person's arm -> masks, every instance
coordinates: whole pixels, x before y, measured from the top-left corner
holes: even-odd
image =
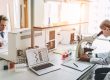
[[[110,52],[104,54],[109,55],[105,58],[91,58],[90,61],[92,63],[101,64],[106,65],[110,64]]]
[[[90,61],[92,63],[99,64],[103,65],[101,64],[106,65],[110,64],[110,52],[104,54],[109,55],[105,58],[90,58],[87,54],[83,54],[80,56],[80,60],[83,61]]]
[[[3,45],[3,40],[0,36],[0,47],[4,46]]]

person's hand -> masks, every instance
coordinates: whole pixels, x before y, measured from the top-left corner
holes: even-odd
[[[78,60],[85,61],[90,61],[90,57],[88,56],[89,55],[84,53],[80,55],[80,59]]]

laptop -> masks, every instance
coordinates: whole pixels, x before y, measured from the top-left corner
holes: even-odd
[[[48,49],[47,48],[43,48],[39,49],[35,48],[34,49],[30,49],[26,50],[26,54],[28,65],[30,70],[39,75],[41,75],[51,72],[55,71],[60,69],[60,67],[51,63],[50,63],[48,55]]]

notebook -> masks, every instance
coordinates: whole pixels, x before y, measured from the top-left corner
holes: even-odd
[[[40,49],[30,49],[26,50],[26,54],[28,65],[30,70],[39,75],[42,75],[50,72],[55,71],[60,69],[60,67],[51,63],[50,63],[48,55],[48,49],[46,48],[42,48]]]
[[[86,63],[79,61],[75,61],[72,60],[65,62],[61,65],[68,67],[82,72],[83,71],[90,67],[90,64],[84,64]]]

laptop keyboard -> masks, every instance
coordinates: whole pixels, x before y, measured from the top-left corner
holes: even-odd
[[[33,69],[37,71],[38,70],[44,69],[50,67],[54,65],[50,63],[49,63],[47,64],[46,64],[38,66],[32,67]]]

